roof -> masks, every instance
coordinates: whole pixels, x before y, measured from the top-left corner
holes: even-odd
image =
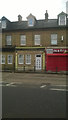
[[[58,16],[61,15],[68,15],[62,11]]]
[[[36,17],[30,13],[28,17],[27,16],[27,20],[29,18],[34,18],[36,21]]]
[[[48,21],[44,20],[46,19],[39,20],[35,20],[35,22],[34,26],[28,26],[28,21],[22,21],[18,22],[20,21],[11,22],[5,17],[3,15],[2,19],[5,19],[9,21],[8,23],[7,21],[7,27],[3,30],[10,31],[23,30],[29,30],[40,29],[44,29],[57,28],[63,28],[68,27],[68,17],[67,19],[67,23],[66,27],[65,25],[63,26],[59,26],[58,23],[58,19],[48,19]],[[62,14],[66,14],[67,13],[62,12],[58,15]],[[31,14],[27,17],[32,16],[32,14]]]
[[[58,21],[57,19],[50,19],[46,22],[45,20],[36,20],[36,21],[35,25],[30,27],[29,25],[28,27],[28,21],[24,21],[18,22],[19,21],[15,22],[12,22],[8,23],[6,29],[4,30],[23,30],[36,29],[41,29],[54,28],[59,28]],[[68,19],[67,21],[67,25],[68,27]],[[67,26],[60,26],[62,27],[66,27]]]
[[[1,19],[1,21],[4,20],[6,20],[10,22],[4,15]]]

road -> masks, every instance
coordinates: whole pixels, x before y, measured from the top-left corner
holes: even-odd
[[[7,84],[2,87],[2,108],[3,118],[66,118],[66,95],[68,94],[68,90],[66,93],[65,86],[51,86],[50,84],[38,85],[30,85],[16,84],[18,85],[13,84],[9,84],[5,83]]]
[[[68,91],[67,78],[68,76],[59,74],[47,74],[29,73],[9,73],[3,72],[2,75],[0,83],[0,88],[2,85],[2,108],[3,118],[66,118],[66,111]]]

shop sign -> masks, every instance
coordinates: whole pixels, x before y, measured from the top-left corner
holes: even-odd
[[[68,49],[46,49],[46,53],[48,54],[59,53],[68,53]]]
[[[46,53],[48,54],[52,54],[53,53],[53,49],[46,49]]]

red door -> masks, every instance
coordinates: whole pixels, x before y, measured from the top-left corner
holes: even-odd
[[[55,71],[53,72],[60,71],[68,71],[68,54],[47,54],[46,63],[46,70],[49,71]]]

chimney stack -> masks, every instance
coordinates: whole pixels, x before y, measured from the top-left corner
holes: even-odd
[[[18,21],[21,22],[22,20],[22,16],[20,15],[18,15]]]
[[[45,18],[46,23],[48,20],[48,13],[46,9]]]

